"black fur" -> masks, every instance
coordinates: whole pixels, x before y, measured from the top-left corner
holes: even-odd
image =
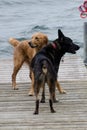
[[[49,101],[50,107],[51,112],[55,112],[53,108],[53,100],[57,100],[55,98],[55,83],[57,79],[57,75],[58,71],[61,58],[65,53],[70,53],[75,54],[76,52],[79,48],[79,46],[73,43],[73,41],[69,38],[65,36],[64,35],[61,31],[62,30],[58,30],[58,38],[55,40],[54,40],[52,44],[49,44],[38,52],[32,60],[31,64],[31,68],[34,74],[34,90],[36,98],[36,101],[39,99],[38,97],[41,86],[44,90],[45,89],[44,86],[46,81],[49,87],[50,97]],[[43,90],[43,92],[41,102],[45,102],[45,95],[43,98],[44,92]],[[35,109],[35,114],[37,114],[40,112]],[[37,103],[37,102],[36,103],[36,105],[37,107]],[[33,46],[32,44],[31,48]],[[39,102],[38,100],[38,104],[39,104]],[[40,106],[38,105],[38,107]],[[38,109],[39,111],[39,107]]]

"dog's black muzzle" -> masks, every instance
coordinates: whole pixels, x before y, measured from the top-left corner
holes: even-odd
[[[39,46],[37,45],[33,45],[32,42],[28,42],[28,43],[31,48],[35,48]]]
[[[69,51],[67,52],[74,54],[76,54],[76,51],[80,49],[80,46],[77,45],[73,43],[69,49]]]

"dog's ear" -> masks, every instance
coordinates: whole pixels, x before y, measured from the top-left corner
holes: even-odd
[[[48,42],[48,38],[45,34],[44,37],[43,41],[46,45]]]
[[[58,29],[58,37],[61,42],[63,41],[64,37],[64,35],[60,29]]]

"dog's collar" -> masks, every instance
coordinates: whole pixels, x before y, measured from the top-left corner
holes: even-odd
[[[56,49],[57,47],[55,43],[52,43],[53,48]]]
[[[52,43],[52,47],[55,49],[56,49],[58,45],[58,47],[60,51],[61,47],[59,43],[57,43],[57,46],[55,43]]]

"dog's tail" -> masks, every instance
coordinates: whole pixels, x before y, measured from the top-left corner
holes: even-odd
[[[48,69],[48,65],[46,60],[44,60],[42,66],[42,70],[44,74],[47,74]]]
[[[53,75],[53,78],[57,79],[55,78],[57,78],[57,74],[55,70],[55,68],[49,59],[45,59],[47,60],[43,60],[42,65],[42,71],[46,76],[48,72],[49,76],[51,76]],[[50,74],[51,74],[51,75],[50,75]]]
[[[10,38],[9,41],[9,43],[15,47],[16,47],[20,42],[14,38]]]

